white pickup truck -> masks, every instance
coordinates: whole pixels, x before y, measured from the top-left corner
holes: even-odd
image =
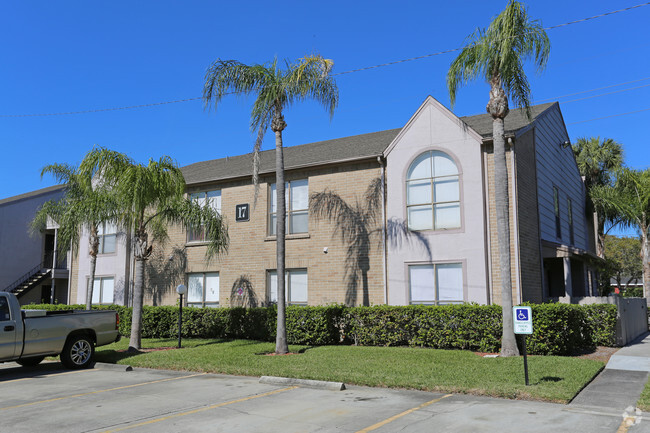
[[[7,292],[0,292],[0,362],[14,361],[24,366],[33,366],[38,364],[47,356],[60,355],[61,362],[68,368],[73,369],[87,368],[91,365],[95,347],[119,341],[119,317],[115,311],[70,311],[22,310],[16,296]]]

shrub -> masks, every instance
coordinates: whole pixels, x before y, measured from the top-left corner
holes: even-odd
[[[289,306],[286,311],[287,339],[290,344],[323,345],[342,343],[375,346],[414,346],[445,349],[462,349],[496,353],[500,348],[502,320],[500,306],[490,305],[463,304],[439,306],[395,306],[347,307],[340,305],[305,307]],[[617,309],[615,305],[575,305],[555,304],[532,304],[534,334],[527,337],[527,351],[532,354],[552,355],[565,355],[592,349],[597,345],[614,346],[616,341],[616,323]],[[256,308],[184,308],[182,329],[183,337],[208,338],[239,338],[270,342],[275,339],[277,310],[275,306]],[[178,330],[178,306],[144,306],[143,311],[143,338],[176,338]],[[120,315],[120,333],[127,338],[130,334],[131,308],[114,305],[92,307],[98,309],[114,309]],[[84,305],[51,305],[45,304],[25,307],[50,310],[83,309]]]

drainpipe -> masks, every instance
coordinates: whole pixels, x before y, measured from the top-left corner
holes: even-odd
[[[382,161],[380,156],[378,156],[377,160],[381,168],[381,183],[382,205],[382,259],[383,271],[384,293],[384,304],[388,305],[387,269],[387,262],[386,239],[386,207],[385,184],[385,167]]]
[[[521,304],[523,296],[521,284],[520,271],[520,255],[519,234],[519,230],[517,190],[517,181],[515,157],[512,138],[508,138],[508,143],[510,148],[511,158],[512,191],[513,200],[512,205],[514,240],[514,246],[515,256],[511,258],[511,267],[513,263],[515,267],[515,279],[517,300],[517,304]]]

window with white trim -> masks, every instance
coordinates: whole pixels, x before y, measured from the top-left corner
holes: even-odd
[[[221,190],[213,190],[209,191],[203,191],[189,194],[191,200],[197,202],[200,206],[204,206],[207,202],[211,208],[220,213],[221,211]],[[205,230],[201,227],[196,228],[188,228],[187,233],[187,242],[202,242],[206,241]]]
[[[431,304],[435,305],[459,303],[464,302],[463,279],[462,263],[441,263],[435,264],[409,265],[410,304]]]
[[[308,299],[308,278],[307,269],[290,269],[285,272],[285,300],[288,305],[307,305]],[[272,303],[277,303],[277,270],[268,271],[268,285],[269,301]]]
[[[114,277],[96,277],[93,284],[92,303],[94,305],[105,305],[114,303]]]
[[[98,225],[99,248],[98,250],[99,254],[104,254],[115,253],[116,248],[117,228],[116,224],[111,222],[104,222]]]
[[[308,233],[308,208],[309,204],[308,179],[302,179],[300,180],[293,180],[285,183],[286,223],[286,234],[304,233]],[[271,184],[269,216],[269,226],[268,231],[270,235],[276,235],[277,219],[277,197],[276,184]]]
[[[188,283],[187,302],[188,306],[199,307],[219,307],[219,272],[212,272],[210,273],[192,273],[188,274]]]
[[[408,169],[406,182],[407,208],[408,226],[410,230],[436,230],[457,228],[461,227],[460,204],[459,171],[453,159],[448,155],[440,151],[427,151],[416,158]]]

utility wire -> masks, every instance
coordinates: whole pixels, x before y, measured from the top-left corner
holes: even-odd
[[[579,94],[589,93],[610,88],[634,83],[644,81],[650,79],[650,77],[647,77],[639,79],[630,81],[611,85],[598,88],[591,89],[569,94],[567,94],[550,98],[547,98],[534,101],[537,103],[542,103],[548,101],[552,101],[560,99],[567,97],[581,95]],[[628,90],[632,90],[630,89],[625,89],[621,91]],[[573,102],[572,100],[567,102]]]
[[[627,115],[634,114],[642,112],[650,111],[650,108],[645,108],[647,109],[643,109],[629,112],[615,114],[601,117],[584,120],[570,123],[566,124],[568,125],[572,125],[590,122],[593,121],[600,120]]]
[[[585,97],[571,100],[562,102],[563,104],[580,101],[598,97],[614,94],[632,90],[648,87],[650,87],[650,84],[647,84],[643,85],[614,91]]]
[[[203,97],[185,98],[184,99],[152,103],[128,106],[98,109],[51,113],[27,114],[0,114],[0,118],[21,117],[38,117],[64,115],[81,114],[114,111],[157,106],[199,100]],[[428,54],[366,67],[346,71],[332,74],[332,76],[342,75],[374,69],[432,57],[450,53],[462,50],[465,47],[450,49]],[[636,5],[604,13],[572,21],[543,28],[543,30],[550,30],[584,22],[627,11],[650,5],[650,1]]]

